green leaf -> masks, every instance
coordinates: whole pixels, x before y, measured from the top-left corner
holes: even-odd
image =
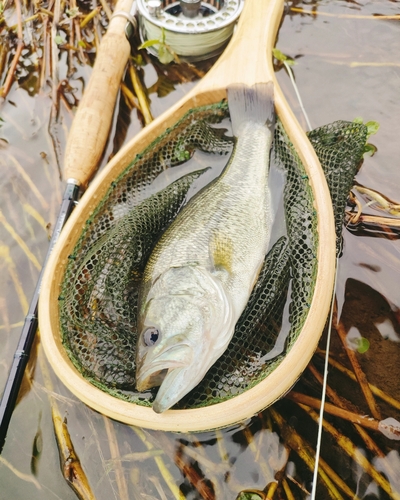
[[[158,50],[158,57],[159,59],[162,64],[168,64],[174,60],[174,55],[169,48],[164,45],[160,45],[159,49]]]
[[[77,44],[79,47],[86,48],[86,44],[84,40],[79,40]]]
[[[273,48],[272,53],[273,51],[273,56],[278,60],[283,61],[287,60],[287,56],[282,53],[279,49]]]
[[[75,8],[67,9],[66,8],[66,13],[69,18],[72,19],[76,17],[80,14],[79,8],[77,7],[73,7]]]
[[[374,121],[369,121],[365,123],[365,125],[367,128],[367,138],[372,135],[377,133],[377,132],[379,129],[380,125],[378,122]],[[358,123],[363,124],[364,122],[362,118],[360,117],[358,117],[353,120],[354,123]]]
[[[376,153],[377,149],[374,145],[370,143],[366,143],[364,147],[363,155],[369,156],[373,156]]]
[[[144,49],[150,47],[161,44],[160,43],[160,40],[156,39],[150,39],[152,40],[148,40],[140,45],[138,48],[138,50]]]
[[[366,338],[360,336],[360,337],[353,338],[348,340],[349,344],[353,347],[352,348],[361,354],[365,353],[369,349],[370,345],[369,340]]]
[[[272,51],[273,53],[274,58],[291,66],[295,64],[295,61],[291,58],[282,53],[279,49],[274,48]]]
[[[56,35],[54,39],[54,40],[57,45],[61,45],[65,43],[65,40],[61,37],[63,36],[57,35]]]
[[[362,337],[358,339],[358,342],[357,351],[362,354],[368,351],[370,344],[369,340],[366,338]]]
[[[378,122],[374,121],[368,121],[365,125],[367,126],[368,132],[368,137],[371,135],[376,134],[378,131],[380,126]]]
[[[138,56],[132,56],[132,60],[136,66],[142,66],[144,63],[143,58],[141,54],[136,55]]]

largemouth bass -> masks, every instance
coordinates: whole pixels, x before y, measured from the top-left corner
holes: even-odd
[[[139,305],[136,385],[139,391],[160,386],[152,408],[159,414],[170,408],[201,381],[207,371],[224,352],[233,336],[235,325],[246,305],[262,265],[269,244],[272,216],[268,184],[269,158],[274,126],[273,83],[250,86],[235,85],[227,89],[232,129],[236,142],[232,155],[221,175],[197,194],[178,215],[157,243],[146,266]]]

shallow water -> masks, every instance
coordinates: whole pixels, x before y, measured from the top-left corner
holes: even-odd
[[[273,498],[290,498],[285,487],[290,487],[294,498],[305,498],[311,489],[312,473],[296,453],[286,451],[295,432],[290,429],[279,430],[277,413],[315,449],[317,428],[306,413],[291,401],[285,399],[247,422],[219,432],[183,435],[145,431],[114,422],[89,409],[67,391],[48,368],[40,348],[35,351],[9,431],[0,466],[0,498],[25,499],[77,498],[61,474],[48,394],[53,389],[62,417],[66,417],[72,441],[97,499],[150,498],[184,498],[234,498],[242,490],[251,488],[263,490],[286,463],[286,478]],[[376,14],[394,15],[399,13],[400,2],[387,0],[354,2],[332,0],[316,2],[292,2],[289,6],[315,12],[310,14],[287,10],[276,47],[297,60],[293,69],[299,90],[312,125],[316,127],[338,119],[351,120],[357,117],[380,122],[380,131],[369,139],[379,150],[374,156],[366,159],[357,177],[357,182],[374,189],[399,202],[399,115],[400,51],[399,20],[377,20]],[[47,247],[49,223],[54,224],[63,189],[59,176],[67,132],[73,113],[61,104],[57,122],[51,118],[51,88],[47,84],[35,94],[36,82],[20,79],[20,89],[16,82],[1,108],[0,155],[2,174],[0,185],[1,220],[0,357],[0,387],[4,384],[17,343],[23,320]],[[368,339],[371,347],[357,358],[369,381],[395,398],[400,399],[400,342],[399,241],[353,234],[344,229],[344,251],[339,263],[337,294],[338,305],[345,331]],[[383,492],[352,458],[346,455],[328,434],[323,433],[322,456],[359,498],[397,498]],[[399,444],[375,431],[367,431],[381,449],[371,453],[349,423],[330,415],[327,420],[349,437],[379,470],[384,470],[393,488],[399,488],[396,477],[389,469],[399,470]],[[371,413],[357,384],[331,367],[328,383],[341,396],[352,402],[354,411],[361,415]],[[151,93],[153,115],[157,116],[193,86],[192,82],[177,85],[174,91],[161,98]],[[305,127],[305,122],[287,74],[281,69],[278,73],[279,81],[292,108]],[[134,109],[129,115],[124,107],[126,137],[120,132],[116,139],[117,146],[140,130],[141,124]],[[320,398],[320,389],[308,369],[294,390]],[[334,358],[350,367],[338,336],[333,332],[331,351]],[[382,420],[392,416],[400,421],[400,406],[396,408],[377,398]],[[81,66],[68,83],[80,93],[82,79],[86,80],[90,72],[87,66]],[[157,80],[156,70],[150,64],[145,67],[145,84],[150,88]],[[318,483],[317,499],[329,498],[326,487]],[[34,56],[27,52],[23,65],[30,70]],[[103,166],[115,146],[110,139],[103,161]],[[60,78],[67,78],[64,56],[60,68]],[[317,355],[313,362],[320,372],[323,368],[321,358]],[[66,91],[67,102],[72,102],[72,95]]]

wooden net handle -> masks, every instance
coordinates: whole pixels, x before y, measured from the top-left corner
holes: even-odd
[[[130,53],[130,45],[125,35],[125,28],[128,21],[122,16],[116,16],[111,19],[106,35],[102,38],[89,83],[81,100],[70,130],[67,142],[64,163],[64,179],[75,179],[79,185],[86,185],[95,172],[104,149],[108,136],[114,110],[115,102],[124,70]],[[119,0],[114,11],[129,13],[132,6],[132,0]]]

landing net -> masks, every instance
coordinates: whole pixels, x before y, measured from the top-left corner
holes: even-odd
[[[151,406],[157,388],[139,394],[135,388],[136,320],[139,288],[145,265],[155,243],[180,210],[203,185],[221,172],[216,168],[209,168],[212,158],[224,155],[225,164],[232,149],[232,139],[224,131],[223,125],[229,118],[228,105],[223,102],[192,110],[134,159],[124,172],[110,186],[106,195],[87,222],[69,260],[62,284],[59,300],[60,324],[63,344],[71,360],[79,372],[94,385],[114,396],[140,405]],[[201,383],[178,403],[174,408],[196,408],[224,401],[244,392],[262,380],[278,366],[296,342],[307,316],[312,299],[318,264],[316,257],[318,245],[317,221],[312,193],[305,170],[279,120],[276,126],[271,161],[285,176],[283,199],[286,232],[272,245],[247,306],[237,324],[234,336],[227,350],[209,371]],[[331,191],[339,250],[345,204],[354,176],[361,161],[367,135],[367,128],[359,123],[339,121],[310,132],[309,137],[321,162]]]

